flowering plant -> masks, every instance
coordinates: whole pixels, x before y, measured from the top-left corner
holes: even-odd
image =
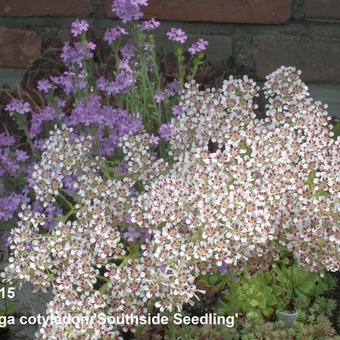
[[[6,195],[0,198],[0,224],[4,230],[17,215],[18,208],[30,198],[34,198],[31,177],[34,164],[40,161],[46,140],[55,126],[59,128],[63,125],[74,128],[76,134],[93,137],[94,155],[107,157],[111,161],[115,161],[115,155],[121,136],[133,134],[144,128],[151,136],[153,149],[159,154],[166,155],[166,140],[170,132],[166,123],[171,119],[172,109],[178,102],[180,90],[180,82],[193,78],[199,64],[203,61],[202,51],[207,47],[207,42],[200,40],[187,48],[188,54],[192,56],[189,61],[193,66],[190,71],[183,65],[184,59],[179,60],[178,73],[171,79],[162,74],[152,31],[159,27],[160,23],[154,19],[136,22],[142,16],[141,7],[147,5],[147,1],[115,1],[112,7],[125,26],[117,25],[106,30],[103,39],[108,51],[104,56],[112,67],[103,72],[97,59],[103,57],[94,42],[88,39],[89,24],[84,20],[77,19],[71,26],[72,41],[66,42],[62,50],[61,59],[64,65],[64,70],[37,82],[38,94],[33,91],[10,101],[5,108],[21,133],[20,139],[17,143],[4,123],[4,132],[0,134],[0,176],[4,177],[5,191]],[[53,224],[60,211],[56,206],[48,206],[49,224]],[[174,49],[184,55],[184,45],[179,46],[175,44]],[[65,185],[71,185],[72,178],[67,176]],[[35,208],[42,211],[40,204],[36,203]],[[37,94],[39,96],[38,105],[34,100]],[[188,52],[193,48],[195,53]]]
[[[247,268],[251,271],[265,270],[278,261],[281,247],[285,247],[300,265],[314,271],[338,271],[340,263],[339,253],[339,139],[334,140],[325,106],[309,98],[307,88],[294,68],[280,68],[269,76],[263,88],[268,101],[265,119],[259,120],[256,116],[259,87],[247,77],[225,80],[221,89],[201,90],[191,74],[185,74],[183,64],[185,33],[177,29],[170,30],[167,37],[176,43],[176,55],[179,63],[177,79],[164,86],[158,67],[152,36],[148,32],[159,25],[156,21],[137,23],[141,16],[140,8],[148,1],[117,0],[112,4],[116,13],[128,27],[115,27],[107,31],[104,38],[111,46],[117,61],[113,74],[94,80],[90,60],[94,57],[95,45],[86,39],[87,22],[77,20],[72,26],[72,35],[79,40],[65,45],[62,56],[68,69],[63,75],[39,82],[39,89],[51,98],[51,104],[40,112],[33,114],[31,124],[23,125],[33,149],[41,150],[27,174],[34,201],[25,200],[21,207],[18,224],[10,233],[11,258],[2,278],[9,283],[28,281],[38,290],[53,289],[54,299],[48,304],[47,315],[83,315],[91,321],[74,326],[65,324],[44,324],[36,336],[41,339],[119,339],[121,333],[135,327],[125,324],[120,327],[100,321],[99,315],[132,314],[138,316],[158,309],[162,312],[172,312],[195,302],[204,291],[197,287],[199,276]],[[193,73],[201,58],[200,54],[207,44],[200,40],[188,51],[199,59],[193,60]],[[27,106],[11,103],[8,109],[21,117]],[[53,128],[42,142],[35,137],[44,134],[43,122],[49,122]],[[73,109],[66,115],[63,109],[67,97],[74,99]],[[121,39],[130,31],[133,40],[123,44]],[[60,93],[59,97],[51,96],[52,90]],[[6,142],[5,147],[10,148],[13,144]]]

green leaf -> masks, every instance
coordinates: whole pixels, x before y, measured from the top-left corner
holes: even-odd
[[[301,309],[307,308],[310,303],[310,299],[305,295],[298,292],[297,295],[296,302],[296,306]]]
[[[334,125],[333,129],[334,137],[335,139],[340,136],[340,121],[339,121]]]
[[[329,191],[326,191],[322,189],[320,189],[315,192],[315,196],[318,198],[322,196],[329,197],[331,197],[331,195]]]
[[[267,306],[267,302],[266,304],[267,300],[267,297],[264,297],[263,299],[258,302],[258,307],[262,310],[266,308]]]
[[[258,305],[258,301],[257,301],[253,299],[251,300],[249,301],[251,302],[249,302],[251,306],[256,307]]]
[[[267,308],[263,310],[262,311],[263,315],[267,318],[271,317],[273,315],[274,311],[274,309],[270,307],[268,308]]]
[[[309,174],[307,180],[307,185],[309,186],[310,190],[314,190],[313,189],[315,185],[314,184],[314,180],[316,177],[316,170],[313,169]]]
[[[273,295],[278,296],[281,294],[282,290],[281,288],[276,286],[277,287],[273,287],[273,292],[272,290]]]
[[[268,295],[266,298],[267,305],[271,306],[277,304],[278,300],[275,296],[271,295]]]
[[[253,320],[258,320],[262,319],[262,315],[261,312],[257,311],[251,311],[247,313],[246,316],[248,319]]]
[[[106,283],[102,285],[99,289],[99,292],[103,294],[107,292],[108,288],[108,282],[106,282]]]
[[[286,265],[290,264],[289,263],[289,258],[285,256],[285,258],[284,256],[281,260],[281,264],[282,263]]]
[[[28,128],[27,125],[27,121],[25,116],[20,114],[16,114],[15,116],[15,120],[18,127],[18,128],[26,133]]]

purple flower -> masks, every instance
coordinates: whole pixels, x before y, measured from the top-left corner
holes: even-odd
[[[40,139],[41,140],[36,140],[33,142],[33,146],[37,149],[41,151],[43,151],[45,148],[46,140]]]
[[[128,169],[126,165],[122,164],[118,164],[120,165],[117,165],[116,170],[121,173],[123,174],[127,174],[128,173]]]
[[[167,272],[167,268],[166,264],[162,263],[159,268],[161,272],[161,273],[166,274]]]
[[[135,20],[139,20],[143,15],[143,14],[140,10],[141,5],[142,6],[147,6],[148,4],[148,0],[114,0],[113,2],[112,9],[116,14],[122,21],[124,24],[131,21]]]
[[[94,51],[96,49],[97,45],[96,44],[92,42],[88,42],[87,47],[92,51]]]
[[[20,114],[24,114],[30,112],[31,110],[29,103],[26,102],[22,100],[16,99],[12,99],[12,101],[8,104],[6,105],[5,110],[8,112],[15,112]]]
[[[27,203],[28,201],[27,193],[25,192],[21,194],[13,193],[7,196],[0,197],[0,221],[7,221],[11,219],[16,211],[20,208],[21,205]]]
[[[61,209],[57,207],[52,203],[45,208],[47,215],[46,222],[45,220],[44,228],[50,230],[56,225],[57,221],[57,219],[63,216],[63,213]]]
[[[179,94],[181,90],[179,82],[176,80],[174,80],[167,85],[165,89],[165,93],[168,98]]]
[[[96,84],[98,90],[101,91],[106,91],[107,86],[107,82],[104,76],[102,76],[98,78]]]
[[[42,214],[44,211],[44,209],[42,203],[39,201],[35,201],[31,204],[32,210],[34,213],[38,213]]]
[[[74,80],[72,76],[66,72],[65,71],[64,75],[57,77],[52,77],[50,78],[53,83],[58,86],[62,87],[65,93],[65,94],[69,95],[74,93],[75,91],[75,85]]]
[[[131,219],[131,215],[127,215],[124,217],[124,221],[129,225],[132,225],[133,224]]]
[[[31,125],[29,132],[30,138],[34,138],[43,131],[43,123],[47,121],[53,121],[55,118],[55,113],[53,109],[49,106],[47,106],[37,113],[32,114]]]
[[[128,64],[130,60],[134,57],[136,52],[135,51],[135,46],[130,42],[128,42],[125,46],[120,49],[120,52],[122,56],[122,60],[123,64]]]
[[[145,21],[142,22],[141,27],[142,31],[150,31],[159,27],[161,23],[153,18],[152,19]]]
[[[77,190],[76,190],[74,185],[76,182],[74,177],[70,175],[66,175],[68,176],[64,176],[63,181],[63,186],[67,191],[68,193],[73,194],[77,194]]]
[[[219,268],[220,273],[225,274],[227,274],[229,272],[229,268],[228,263],[227,265],[224,261],[221,266]]]
[[[85,70],[82,69],[76,74],[73,72],[64,72],[64,74],[58,77],[51,77],[50,80],[56,85],[61,87],[67,96],[68,95],[74,94],[79,90],[81,90],[86,88],[87,84],[87,78]],[[81,69],[82,68],[82,61],[79,65]]]
[[[150,145],[154,147],[157,147],[160,141],[160,138],[152,134],[150,137]]]
[[[92,115],[97,117],[98,127],[97,137],[100,143],[101,147],[101,154],[104,156],[108,156],[112,154],[115,150],[119,144],[121,137],[127,134],[132,134],[136,133],[142,129],[143,125],[142,121],[140,117],[134,117],[129,115],[128,111],[120,109],[114,109],[108,106],[99,106],[92,112]],[[89,111],[89,116],[91,113],[91,111]]]
[[[59,98],[56,99],[56,100],[58,108],[61,110],[63,110],[65,108],[66,104],[66,100],[63,100]]]
[[[9,147],[1,147],[0,150],[0,177],[7,175],[13,177],[17,173],[24,170],[21,165],[20,163],[21,161],[20,156],[24,157],[24,154],[19,155],[21,154],[19,150],[16,154],[19,158],[20,159],[17,159],[13,157],[13,153]],[[20,151],[23,153],[24,153],[24,151]]]
[[[172,115],[176,117],[182,115],[183,113],[183,107],[180,105],[175,105],[172,110]]]
[[[50,91],[49,90],[53,88],[53,86],[50,82],[49,80],[45,79],[38,81],[38,85],[37,86],[38,90],[46,94]]]
[[[151,229],[145,228],[144,227],[140,229],[140,237],[143,242],[145,242],[151,240],[152,236],[152,232]]]
[[[10,149],[8,147],[1,150],[0,148],[0,177],[5,175],[7,174],[12,176],[17,173],[20,169],[21,168],[17,160],[13,160],[12,158]]]
[[[170,124],[162,124],[159,129],[159,133],[161,138],[167,140],[165,141],[169,141],[171,138],[175,133],[175,128]]]
[[[111,96],[127,92],[129,89],[135,82],[132,71],[128,66],[129,65],[121,64],[120,72],[117,76],[115,80],[107,83],[106,88],[107,93]]]
[[[20,150],[16,150],[15,154],[16,160],[20,162],[23,161],[25,161],[30,158],[29,157],[26,151]]]
[[[131,242],[136,240],[140,237],[140,233],[136,230],[137,229],[133,227],[129,227],[127,232],[123,233],[123,237],[127,239],[127,240]]]
[[[163,94],[159,92],[156,92],[155,96],[154,94],[154,99],[157,104],[159,104],[165,100],[165,98]]]
[[[136,189],[133,187],[129,189],[130,195],[130,197],[136,197],[138,196],[138,192],[137,189]],[[131,222],[131,218],[130,216],[130,220]]]
[[[15,138],[12,136],[6,133],[0,133],[0,147],[3,146],[9,147],[14,145],[15,143]]]
[[[99,129],[97,137],[100,142],[101,146],[101,152],[103,156],[108,156],[112,154],[118,146],[120,141],[121,137],[127,134],[132,134],[137,132],[142,129],[143,124],[141,120],[127,115],[119,122],[114,123],[114,121],[108,122],[103,122]],[[122,166],[116,169],[121,172],[127,171],[127,169]],[[108,126],[112,126],[112,130],[108,133],[107,132]],[[122,115],[118,111],[117,109],[118,117]],[[105,116],[104,121],[107,120]],[[113,116],[115,113],[112,113]]]
[[[167,36],[170,41],[178,42],[179,43],[184,44],[188,38],[186,34],[181,28],[177,28],[173,27],[170,31],[166,33]]]
[[[88,22],[86,20],[82,20],[76,19],[71,25],[71,32],[74,38],[75,37],[79,36],[88,31],[89,26]]]
[[[110,45],[112,45],[114,41],[115,41],[123,36],[128,34],[126,30],[125,29],[120,27],[121,26],[117,26],[110,29],[107,29],[107,30],[104,35],[104,41],[108,43]]]
[[[100,96],[92,95],[87,98],[81,99],[78,105],[73,109],[69,118],[68,119],[68,123],[73,126],[79,124],[83,124],[86,126],[93,124],[99,124],[102,119],[101,110],[102,112],[102,102]]]
[[[208,46],[208,41],[207,41],[203,39],[199,39],[198,41],[194,42],[190,48],[188,50],[189,53],[194,56],[196,54],[206,50]]]
[[[93,58],[93,49],[95,48],[95,44],[92,43],[82,44],[79,42],[72,44],[70,42],[66,42],[63,47],[61,55],[61,58],[65,65],[79,64],[77,65],[81,67],[82,67],[85,60],[89,60]]]

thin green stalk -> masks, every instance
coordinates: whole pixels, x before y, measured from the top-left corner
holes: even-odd
[[[181,88],[184,86],[185,81],[185,77],[184,58],[184,52],[182,47],[180,46],[178,46],[175,51],[175,53],[178,65],[178,75],[179,81]]]
[[[62,198],[62,199],[71,211],[72,209],[73,211],[74,207],[73,205],[60,191],[59,193],[59,197]]]
[[[99,275],[97,275],[96,278],[103,281],[107,282],[111,281],[109,279],[103,276]]]

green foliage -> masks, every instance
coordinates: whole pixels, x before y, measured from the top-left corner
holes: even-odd
[[[331,317],[337,306],[336,300],[323,297],[317,297],[315,301],[311,306],[308,311],[309,314],[314,315],[319,315],[323,314],[327,317]],[[301,317],[302,319],[305,314],[302,310],[300,313],[300,319]]]
[[[289,265],[287,260],[283,259],[272,271],[262,272],[252,275],[242,274],[237,280],[233,280],[229,276],[213,276],[206,280],[215,291],[228,287],[227,291],[223,298],[219,300],[217,307],[218,314],[223,315],[231,315],[235,313],[240,313],[250,319],[270,319],[274,317],[275,311],[280,310],[304,310],[309,307],[315,298],[336,287],[336,281],[331,275],[327,274],[322,278],[319,273],[310,272],[306,269],[295,264]],[[322,299],[317,299],[318,303],[315,308],[323,309]]]
[[[274,313],[279,300],[279,296],[281,292],[274,284],[272,275],[268,272],[260,272],[255,275],[249,276],[243,276],[241,277],[229,286],[230,289],[225,298],[219,301],[217,310],[219,315],[230,315],[236,312],[240,312],[249,318],[254,319],[270,318]]]
[[[295,264],[289,267],[285,265],[277,266],[272,270],[275,275],[275,283],[281,291],[279,309],[284,310],[297,308],[299,309],[303,309],[309,306],[313,298],[321,295],[330,289],[334,287],[335,283],[330,277],[329,275],[326,275],[326,279],[322,278],[318,273],[308,271],[308,270]]]
[[[316,177],[316,170],[313,169],[309,174],[307,180],[307,184],[311,191],[315,187],[314,180]]]
[[[311,315],[308,320],[301,320],[295,323],[291,328],[287,329],[281,322],[266,322],[262,321],[258,322],[254,322],[251,320],[247,320],[239,334],[239,340],[262,340],[266,339],[285,340],[315,340],[340,339],[337,335],[328,318],[323,315],[315,316],[317,315]]]
[[[333,129],[334,137],[335,139],[340,136],[340,121],[337,121],[334,125]]]
[[[216,293],[217,293],[223,290],[227,286],[231,285],[232,283],[232,274],[226,275],[218,272],[213,274],[202,275],[200,276],[199,281],[211,289]]]
[[[340,339],[332,325],[329,318],[336,308],[336,304],[335,300],[318,297],[312,306],[299,314],[299,320],[289,329],[285,327],[283,323],[279,322],[269,322],[264,320],[251,318],[239,319],[236,320],[235,327],[229,328],[224,325],[206,325],[202,326],[196,325],[184,325],[172,327],[162,326],[139,326],[135,334],[135,338],[139,340],[159,340],[163,339],[170,340],[176,339],[181,340],[204,340],[208,339],[215,340],[292,340],[317,340]]]

